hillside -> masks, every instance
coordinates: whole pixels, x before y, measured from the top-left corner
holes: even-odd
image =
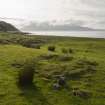
[[[19,32],[19,30],[15,27],[9,23],[3,22],[5,21],[0,21],[0,31],[5,32]]]
[[[0,33],[0,105],[105,105],[105,39],[83,38],[64,37],[48,36],[30,36],[5,33]],[[23,69],[27,71],[27,68],[29,71],[33,69],[34,66],[34,70],[35,68],[33,81],[31,85],[25,86],[23,87],[18,84],[19,76],[19,75]],[[59,88],[58,81],[60,76],[61,78],[61,76],[66,78],[64,83]],[[25,62],[28,62],[31,61],[32,65]],[[26,75],[30,75],[28,72]],[[26,83],[27,85],[27,81],[25,81]]]

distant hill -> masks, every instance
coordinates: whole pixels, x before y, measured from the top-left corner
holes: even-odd
[[[2,21],[0,21],[0,31],[3,32],[19,32],[19,31],[16,27],[9,23]]]
[[[40,24],[35,23],[31,23],[28,25],[23,27],[22,30],[25,31],[105,31],[105,30],[101,29],[95,29],[87,27],[76,25],[67,24],[59,25],[55,25],[47,23],[48,24],[44,23],[40,23]]]

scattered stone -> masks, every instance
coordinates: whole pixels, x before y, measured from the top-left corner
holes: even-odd
[[[86,99],[90,97],[90,92],[82,91],[81,92],[80,90],[79,95],[81,98],[85,98]]]
[[[58,79],[56,83],[54,85],[53,83],[53,88],[56,90],[58,90],[62,88],[67,88],[68,87],[66,81],[65,77],[64,76],[60,76],[59,78],[58,76]]]
[[[74,88],[73,91],[73,95],[76,96],[86,99],[90,97],[91,96],[91,92],[83,90],[79,90],[79,88]]]
[[[57,83],[53,84],[54,91],[55,90],[59,90],[60,89],[60,85]]]
[[[79,95],[77,94],[79,89],[79,88],[73,88],[73,95],[75,96]]]
[[[66,82],[65,77],[61,76],[58,81],[58,84],[61,86],[65,86],[66,84]]]

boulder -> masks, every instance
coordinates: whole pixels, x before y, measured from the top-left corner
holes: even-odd
[[[75,88],[74,90],[73,88],[73,95],[76,96],[86,99],[90,97],[91,96],[91,92],[84,90],[79,90],[79,88]]]
[[[61,76],[58,81],[58,84],[61,86],[65,86],[66,84],[66,82],[65,77]]]
[[[55,90],[59,90],[60,89],[60,85],[58,83],[54,83],[56,84],[53,84],[53,89]]]

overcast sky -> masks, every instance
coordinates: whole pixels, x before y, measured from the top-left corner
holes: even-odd
[[[48,21],[60,23],[70,23],[79,24],[85,26],[96,28],[105,28],[105,0],[0,0],[0,20],[4,20],[8,22],[10,22],[17,26],[17,27],[21,27],[23,25],[27,23],[27,25],[30,21],[39,22]],[[9,18],[7,19],[2,19],[4,18]],[[10,19],[13,18],[15,19]]]

